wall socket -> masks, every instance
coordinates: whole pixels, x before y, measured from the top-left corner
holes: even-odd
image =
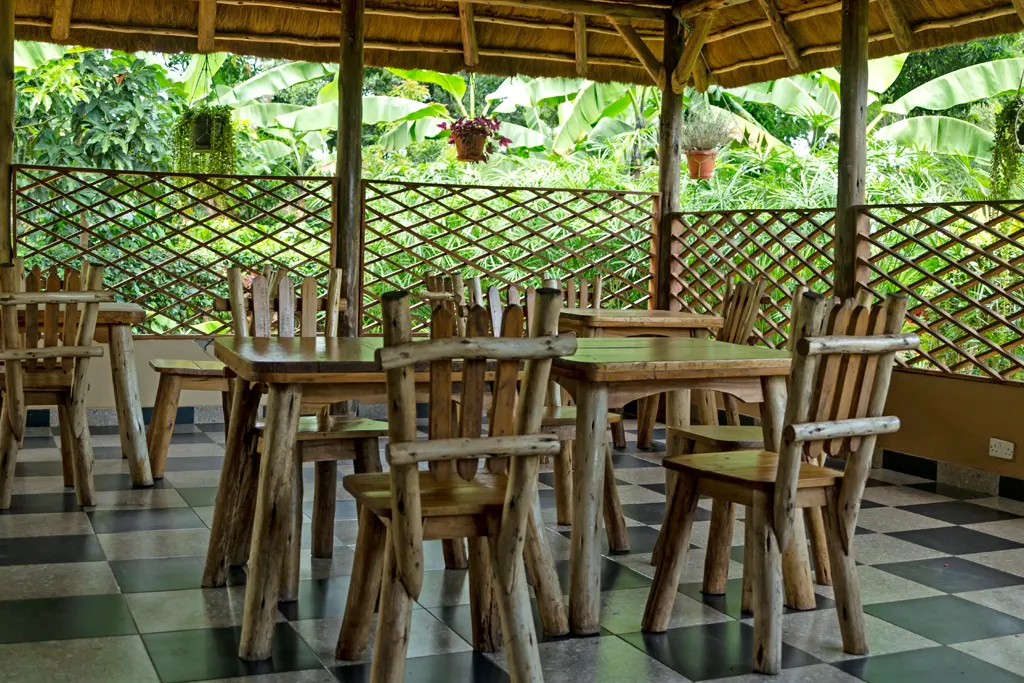
[[[1013,460],[1015,446],[1013,442],[1006,441],[994,438],[990,438],[988,455],[992,457],[1007,460]]]

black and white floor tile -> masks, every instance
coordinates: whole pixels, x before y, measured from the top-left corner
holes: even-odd
[[[233,570],[225,589],[201,589],[200,581],[222,454],[223,435],[220,425],[181,426],[175,432],[165,479],[150,490],[132,490],[115,432],[95,429],[97,507],[82,510],[62,484],[57,437],[49,427],[31,430],[19,459],[13,507],[0,515],[0,679],[6,683],[183,683],[189,681],[248,683],[364,683],[369,680],[369,662],[336,662],[333,653],[348,590],[356,532],[356,506],[339,486],[333,560],[303,559],[299,600],[280,606],[273,658],[255,665],[236,658],[244,595],[245,571]],[[773,679],[752,674],[753,621],[739,609],[743,530],[737,523],[726,596],[704,596],[700,591],[710,503],[703,501],[667,634],[641,634],[640,624],[653,572],[650,559],[664,510],[663,442],[646,452],[631,447],[615,454],[616,479],[626,515],[632,550],[624,554],[603,553],[601,632],[594,637],[541,638],[541,655],[547,683],[681,683],[692,682],[866,683],[1024,682],[1024,503],[939,484],[895,471],[875,470],[866,493],[855,547],[871,656],[853,657],[843,653],[830,588],[818,587],[818,609],[783,615],[784,672]],[[508,682],[502,656],[473,653],[470,643],[467,573],[444,570],[440,548],[430,544],[423,593],[413,613],[407,683]],[[563,584],[567,582],[570,528],[555,525],[550,473],[544,473],[540,483],[548,536]]]

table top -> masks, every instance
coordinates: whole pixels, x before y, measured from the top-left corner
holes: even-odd
[[[96,326],[121,325],[132,325],[144,322],[147,318],[147,312],[139,305],[134,303],[116,302],[100,302],[99,307]],[[19,306],[19,323],[24,326],[24,309]],[[44,306],[39,306],[39,317],[40,325],[43,324],[44,317],[42,313]]]
[[[593,381],[626,381],[689,378],[740,377],[785,375],[789,372],[790,358],[787,352],[700,339],[680,338],[641,338],[616,339],[580,339],[577,352],[571,356],[554,360],[554,373],[565,376],[576,376]],[[381,338],[246,338],[220,337],[215,343],[214,354],[236,375],[249,381],[293,383],[326,383],[381,382],[384,374],[377,370],[375,351],[382,346]]]
[[[589,327],[634,327],[645,326],[680,329],[707,328],[717,329],[723,327],[724,321],[720,315],[702,315],[685,312],[639,309],[563,309],[559,320],[572,326]]]
[[[789,374],[790,354],[786,351],[773,350],[762,347],[732,344],[705,339],[680,337],[632,337],[628,338],[579,338],[576,354],[553,360],[553,371],[556,375],[601,382],[628,381],[647,381],[704,378],[776,376]]]

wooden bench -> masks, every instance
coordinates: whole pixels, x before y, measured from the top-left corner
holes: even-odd
[[[219,361],[208,360],[157,359],[150,361],[150,367],[159,374],[159,382],[147,436],[147,445],[154,479],[163,477],[169,448],[174,429],[181,390],[221,391],[225,433],[230,412],[229,383],[225,376],[225,365]]]

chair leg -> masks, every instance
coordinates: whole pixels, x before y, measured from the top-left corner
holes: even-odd
[[[354,469],[356,473],[363,473],[382,472],[382,467],[378,437],[370,438],[356,439],[355,444],[356,456],[354,462]]]
[[[808,610],[816,608],[816,597],[807,548],[807,538],[802,515],[795,515],[792,535],[790,541],[782,551],[782,570],[786,605],[793,609],[802,610]]]
[[[653,442],[653,437],[654,427],[656,422],[660,399],[660,395],[656,394],[637,401],[637,448],[650,448]]]
[[[502,642],[500,626],[500,614],[493,590],[492,573],[488,537],[472,537],[468,539],[469,555],[470,606],[472,626],[472,644],[475,651],[482,652],[495,652],[501,649]]]
[[[782,578],[782,558],[774,530],[771,525],[772,508],[766,493],[754,492],[750,513],[753,518],[753,540],[751,545],[754,555],[749,563],[753,575],[752,579],[754,606],[754,670],[759,673],[776,674],[781,670],[782,656],[782,617],[783,601]]]
[[[225,438],[227,438],[229,431],[230,410],[232,402],[231,385],[229,382],[229,388],[221,392],[223,419],[223,427]]]
[[[389,540],[386,527],[376,515],[365,511],[360,516],[355,555],[345,611],[336,648],[336,658],[345,661],[359,660],[369,644],[372,618],[381,586],[382,569]]]
[[[443,555],[446,569],[464,570],[469,568],[469,561],[465,543],[465,539],[446,539],[442,541]]]
[[[394,553],[394,544],[389,531],[385,543],[385,551],[378,622],[371,664],[370,683],[403,683],[411,623],[412,598],[407,591],[399,576]]]
[[[605,523],[610,549],[616,552],[628,552],[630,548],[623,511],[614,475],[614,469],[610,447],[606,443],[605,448],[604,503],[603,510]]]
[[[554,473],[554,484],[556,508],[556,520],[558,525],[570,525],[572,514],[572,466],[573,440],[560,441],[561,451],[554,459],[553,467]]]
[[[153,410],[147,435],[147,445],[153,478],[163,478],[170,444],[173,434],[182,385],[182,377],[170,374],[160,374]]]
[[[90,506],[95,505],[95,493],[93,475],[93,450],[86,416],[85,397],[74,390],[67,409],[71,420],[71,427],[72,457],[76,498],[79,506]],[[13,435],[8,436],[0,427],[0,443],[13,440]],[[7,426],[8,419],[4,413],[3,426]],[[15,454],[17,450],[17,443],[11,448]],[[11,464],[13,474],[13,460]]]
[[[542,629],[546,635],[555,636],[566,635],[569,631],[568,618],[563,596],[550,546],[542,535],[545,529],[542,518],[539,497],[535,497],[529,519],[526,541],[524,548],[525,559],[535,590]]]
[[[666,490],[666,519],[671,506],[672,500],[676,490],[676,475],[675,471],[665,468]],[[659,562],[662,554],[662,537],[659,533],[651,558],[651,564],[656,566]],[[695,443],[687,439],[682,439],[679,445],[680,455],[693,454],[695,447]],[[666,455],[677,455],[670,452]]]
[[[721,595],[725,593],[727,584],[735,514],[735,505],[731,502],[725,500],[715,499],[713,503],[705,561],[702,592],[711,595]]]
[[[667,629],[688,547],[690,535],[699,497],[697,489],[698,480],[690,475],[678,474],[676,478],[676,486],[669,511],[660,533],[662,555],[657,567],[642,622],[642,630],[646,632],[663,632]]]
[[[10,426],[6,402],[0,412],[0,510],[10,509],[15,477],[15,471],[19,445]]]
[[[610,427],[612,435],[612,444],[617,449],[625,449],[627,446],[625,427],[623,420],[619,420],[619,421],[611,423]]]
[[[62,404],[57,407],[60,433],[60,445],[62,464],[62,473],[65,487],[74,487],[73,452],[70,418],[66,405]]]
[[[830,564],[833,581],[833,587],[844,651],[851,654],[862,655],[868,654],[868,645],[865,633],[865,626],[856,567],[853,557],[851,545],[855,530],[850,529],[846,537],[850,539],[849,544],[843,542],[841,511],[838,504],[838,488],[826,489],[826,508],[824,513]]]
[[[231,542],[229,550],[229,566],[244,566],[249,559],[251,543],[251,532],[255,517],[259,478],[262,459],[255,436],[251,432],[246,438],[243,445],[243,451],[246,455],[239,474],[240,482],[237,493],[237,503],[234,513],[231,517]]]
[[[815,581],[818,585],[831,586],[832,580],[822,507],[804,508],[805,522],[810,540],[810,547],[814,565]]]
[[[311,529],[312,533],[311,556],[319,558],[329,558],[333,557],[334,537],[334,529],[337,487],[337,461],[321,461],[314,464],[314,486],[313,509]]]
[[[753,614],[753,572],[751,568],[754,556],[753,543],[754,538],[753,517],[748,506],[745,510],[744,529],[744,553],[741,606],[741,614]]]
[[[538,645],[522,558],[514,557],[504,557],[496,552],[496,543],[489,543],[491,550],[491,565],[496,570],[504,569],[502,562],[514,562],[514,577],[510,591],[504,587],[500,578],[505,572],[499,571],[494,573],[494,593],[498,604],[507,666],[512,683],[543,683]],[[375,680],[371,683],[379,683]]]
[[[293,602],[297,600],[298,594],[301,557],[303,508],[302,510],[303,486],[301,444],[296,444],[294,455],[292,487],[292,531],[290,544],[283,562],[279,602]]]

